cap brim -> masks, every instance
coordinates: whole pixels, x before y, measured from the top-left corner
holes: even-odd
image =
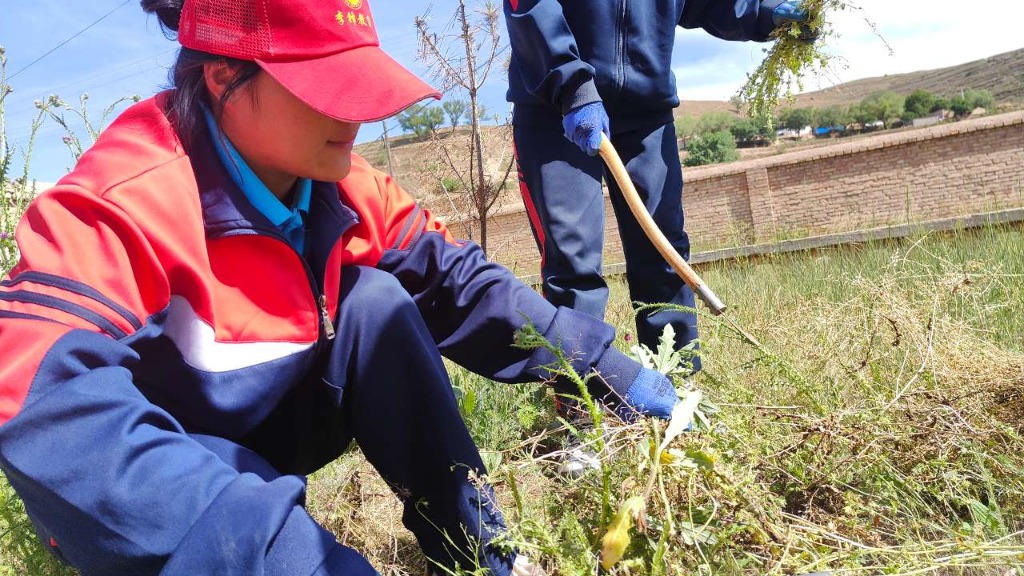
[[[342,121],[361,123],[383,120],[426,98],[440,99],[442,94],[424,82],[376,46],[369,45],[312,60],[281,62],[257,60],[262,69],[284,86],[287,90],[314,109],[328,116]]]

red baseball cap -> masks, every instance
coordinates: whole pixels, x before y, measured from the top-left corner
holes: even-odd
[[[232,58],[254,61],[294,95],[314,109],[330,117],[347,122],[368,122],[382,120],[429,96],[440,100],[440,93],[417,77],[385,53],[381,48],[367,0],[185,0],[181,15],[178,34],[180,45],[191,49]]]

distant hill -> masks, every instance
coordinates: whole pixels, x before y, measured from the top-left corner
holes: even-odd
[[[982,89],[991,91],[997,103],[1024,108],[1024,48],[980,60],[938,69],[861,79],[843,83],[830,88],[796,95],[794,107],[813,107],[820,108],[835,105],[845,106],[858,102],[872,93],[889,90],[905,95],[917,89],[923,89],[935,94],[952,97],[967,89]],[[711,111],[721,111],[739,114],[728,102],[708,101],[684,101],[676,114],[698,116]]]
[[[982,89],[991,91],[997,103],[1024,105],[1024,48],[1016,50],[984,59],[944,68],[862,79],[844,83],[831,88],[802,94],[796,97],[797,105],[818,107],[836,104],[848,104],[856,102],[875,92],[889,90],[902,94],[908,94],[918,88],[950,98],[959,94],[961,90]]]
[[[991,91],[997,103],[1015,108],[1024,108],[1024,48],[980,60],[945,68],[856,80],[822,90],[801,94],[795,97],[796,107],[819,107],[854,104],[874,92],[889,90],[905,95],[919,88],[948,97],[958,94],[961,89],[985,89]],[[443,168],[445,162],[429,139],[406,135],[391,139],[392,169],[399,182],[409,191],[427,203],[437,202],[446,207],[451,199],[439,195],[439,182],[453,174]],[[489,126],[484,129],[487,155],[485,162],[490,173],[504,173],[510,152],[510,134],[504,127]],[[684,101],[675,114],[698,116],[713,110],[740,115],[731,103],[722,101]],[[388,167],[387,154],[381,140],[356,145],[356,151],[377,167],[386,171]],[[453,132],[443,127],[437,137],[456,146],[452,149],[468,150],[468,128],[461,127]],[[741,149],[741,159],[780,153],[781,149],[773,147]],[[790,144],[786,147],[828,145],[828,141],[813,140],[807,142]],[[518,193],[513,180],[510,187],[515,197]],[[469,156],[456,152],[456,156]]]

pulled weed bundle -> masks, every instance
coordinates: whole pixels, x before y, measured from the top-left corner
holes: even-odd
[[[834,68],[835,57],[828,51],[827,44],[836,36],[830,20],[840,11],[862,10],[849,0],[805,0],[802,5],[809,15],[808,22],[800,24],[794,23],[778,28],[773,34],[774,42],[764,50],[765,57],[736,94],[747,108],[749,115],[755,118],[772,118],[781,100],[803,90],[805,78],[809,76],[827,76]],[[818,38],[813,44],[800,39],[808,31],[813,31]],[[865,18],[868,25],[874,30],[874,24]]]

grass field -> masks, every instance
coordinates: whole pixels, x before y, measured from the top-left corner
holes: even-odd
[[[618,574],[788,574],[829,570],[837,574],[1004,574],[1024,564],[1022,506],[1024,502],[1024,349],[1019,318],[1024,308],[1024,239],[1017,228],[999,228],[719,265],[702,270],[705,278],[731,307],[730,316],[761,339],[763,349],[748,344],[725,324],[709,316],[702,319],[705,370],[698,385],[718,410],[706,426],[673,442],[675,459],[661,466],[657,487],[648,502],[645,530],[636,530]],[[522,548],[559,574],[594,574],[609,511],[642,492],[651,472],[650,423],[616,428],[609,434],[605,472],[575,482],[557,477],[558,426],[542,387],[496,385],[453,367],[452,374],[470,427],[492,466],[491,475]],[[368,552],[383,574],[420,574],[424,568],[411,537],[400,528],[397,502],[358,455],[350,455],[311,480],[310,511],[349,544]],[[617,284],[608,318],[628,334],[632,313],[621,286]]]
[[[673,441],[658,470],[642,527],[632,527],[632,541],[614,571],[623,574],[789,574],[829,570],[837,574],[1008,574],[1024,565],[1024,440],[1024,350],[1020,317],[1024,310],[1024,238],[1018,228],[1004,227],[716,265],[702,269],[705,279],[730,306],[729,317],[753,333],[764,346],[751,346],[719,319],[702,315],[704,371],[698,379],[709,422]],[[653,472],[651,443],[664,425],[611,425],[604,449],[604,471],[574,481],[558,476],[556,461],[564,435],[542,385],[510,386],[490,382],[452,366],[451,373],[466,420],[482,450],[503,507],[514,528],[509,538],[555,574],[594,574],[605,526],[624,500],[642,494]],[[357,453],[351,453],[310,478],[309,510],[344,542],[366,553],[383,575],[422,574],[425,565],[411,536],[401,528],[399,503]],[[30,527],[5,483],[0,518],[0,574],[65,574],[35,545]],[[608,320],[620,327],[620,347],[629,349],[632,311],[621,284],[615,282]]]

